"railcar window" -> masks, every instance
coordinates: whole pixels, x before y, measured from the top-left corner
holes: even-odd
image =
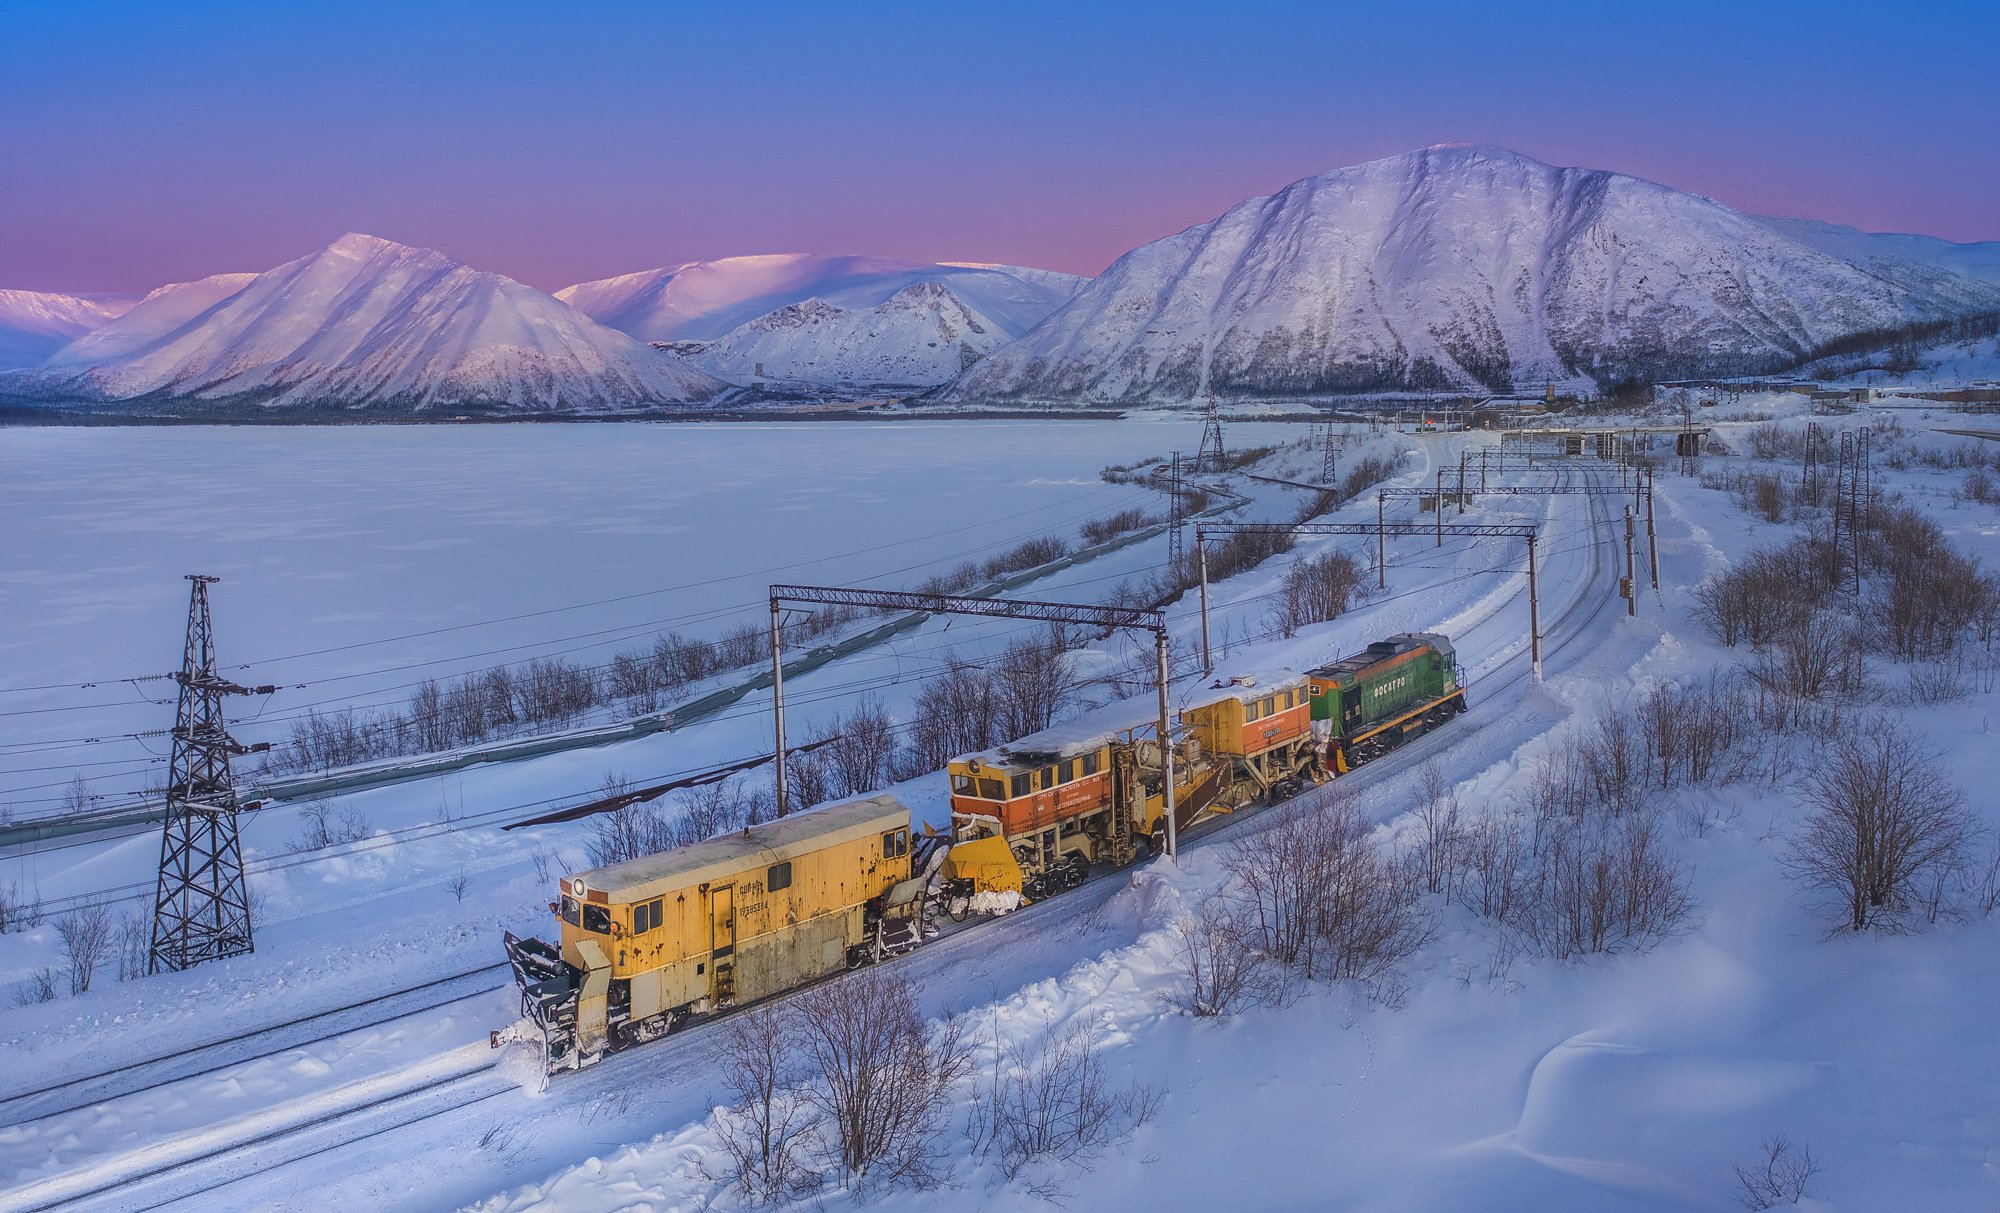
[[[1043,768],[1040,773],[1040,787],[1045,790],[1055,786],[1055,768],[1052,766],[1047,768]]]
[[[1015,798],[1026,796],[1031,790],[1031,776],[1027,771],[1012,776],[1011,781],[1010,795]]]
[[[793,877],[791,861],[786,861],[769,867],[767,871],[766,888],[767,892],[777,892],[790,887]]]
[[[579,910],[578,904],[574,898],[568,895],[563,895],[560,904],[560,917],[570,925],[575,926],[580,925]]]
[[[951,778],[952,791],[957,794],[969,796],[975,794],[976,781],[971,777],[966,775],[954,774]]]
[[[1254,721],[1260,718],[1261,714],[1261,706],[1259,701],[1247,701],[1245,707],[1246,721]]]
[[[981,779],[979,782],[980,790],[979,794],[982,799],[1001,800],[1005,798],[1005,788],[1003,782],[998,779]]]
[[[663,899],[655,899],[644,907],[647,913],[647,923],[646,930],[658,929],[663,924]]]
[[[1095,752],[1082,757],[1082,772],[1084,776],[1094,775],[1100,768],[1099,756]]]
[[[609,934],[611,927],[611,919],[608,907],[594,904],[587,904],[582,907],[582,928],[588,932]]]
[[[1064,760],[1059,767],[1058,781],[1062,783],[1072,782],[1076,777],[1076,760]]]
[[[885,858],[898,857],[907,854],[908,848],[907,830],[897,830],[884,833],[882,837],[882,853]]]

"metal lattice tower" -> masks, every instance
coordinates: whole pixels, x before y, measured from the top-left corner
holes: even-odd
[[[1224,463],[1225,457],[1218,397],[1211,393],[1204,407],[1204,429],[1193,467],[1196,472],[1207,472],[1220,473],[1225,470]]]
[[[148,972],[185,969],[204,962],[252,952],[251,920],[238,831],[239,803],[230,766],[230,757],[254,751],[235,742],[226,731],[221,702],[227,694],[271,693],[274,687],[244,688],[217,675],[207,586],[219,578],[188,574],[192,586],[183,665],[176,678],[180,687],[173,743]]]
[[[1186,522],[1185,487],[1183,480],[1183,461],[1178,451],[1171,453],[1167,485],[1169,500],[1169,543],[1168,574],[1170,578],[1178,577],[1185,561],[1184,539],[1183,534]]]
[[[1330,423],[1325,434],[1322,457],[1321,485],[1334,485],[1337,470],[1337,453],[1340,444],[1336,435],[1336,427]]]

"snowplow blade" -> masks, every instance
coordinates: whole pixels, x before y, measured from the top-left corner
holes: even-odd
[[[974,892],[1021,893],[1023,886],[1022,872],[1004,837],[995,835],[953,844],[946,862],[950,878],[972,880]]]

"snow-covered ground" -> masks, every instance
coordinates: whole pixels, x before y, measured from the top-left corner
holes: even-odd
[[[1219,842],[1261,828],[1255,816],[1161,861],[923,948],[899,965],[924,980],[927,1011],[969,1013],[982,1032],[1020,1043],[1080,1022],[1096,1033],[1112,1077],[1165,1089],[1154,1119],[1094,1161],[1011,1182],[969,1157],[952,1165],[945,1192],[875,1194],[869,1207],[1115,1208],[1732,1209],[1732,1170],[1774,1132],[1808,1143],[1826,1167],[1812,1187],[1822,1209],[1971,1209],[1999,1205],[2000,1055],[1987,1023],[2000,983],[1990,919],[1945,924],[1914,935],[1835,938],[1776,869],[1777,843],[1799,814],[1793,787],[1749,782],[1674,793],[1709,826],[1671,835],[1700,904],[1689,930],[1651,951],[1574,963],[1495,959],[1491,932],[1456,910],[1407,969],[1404,996],[1383,1004],[1348,986],[1317,987],[1292,1005],[1199,1022],[1168,1011],[1174,915],[1220,889]],[[11,1065],[0,1099],[0,1208],[31,1208],[114,1184],[82,1208],[255,1208],[334,1204],[375,1209],[632,1210],[732,1207],[710,1116],[724,1095],[708,1028],[626,1053],[538,1093],[524,1057],[487,1070],[484,1032],[512,1018],[515,1000],[497,972],[393,1004],[405,1016],[383,1025],[364,1012],[206,1051],[214,1071],[144,1091],[7,1096],[492,964],[500,929],[547,932],[540,847],[558,868],[581,859],[581,826],[501,835],[481,813],[587,790],[608,770],[640,778],[758,752],[769,718],[747,708],[686,731],[344,796],[375,836],[310,858],[285,853],[298,818],[280,809],[247,824],[253,883],[262,902],[258,954],[233,961],[0,1012]],[[979,522],[992,546],[1137,502],[1094,479],[1097,466],[1193,445],[1191,425],[852,427],[715,428],[605,427],[471,431],[484,459],[419,492],[411,485],[441,461],[412,431],[296,431],[265,496],[319,496],[368,440],[386,469],[310,518],[279,503],[249,516],[294,540],[230,549],[189,543],[260,497],[212,488],[154,544],[118,538],[115,494],[195,482],[186,462],[135,460],[145,443],[196,443],[203,430],[133,434],[123,464],[69,450],[70,493],[50,474],[28,499],[52,531],[29,575],[55,585],[70,561],[96,571],[63,591],[69,622],[10,593],[6,619],[44,630],[10,653],[42,668],[14,685],[90,675],[93,637],[126,644],[114,671],[173,644],[183,560],[233,558],[217,597],[227,659],[330,647],[287,642],[285,623],[318,592],[363,585],[355,605],[313,604],[329,636],[367,638],[737,574],[643,620],[756,599],[771,566],[842,552],[796,579],[915,581],[970,541],[915,540]],[[1623,552],[1618,498],[1485,497],[1466,521],[1538,521],[1545,685],[1527,677],[1526,581],[1517,543],[1393,540],[1385,595],[1288,641],[1264,635],[1282,560],[1217,586],[1212,624],[1229,649],[1220,671],[1306,665],[1412,627],[1452,634],[1470,678],[1472,713],[1349,779],[1372,820],[1404,830],[1421,761],[1433,760],[1476,816],[1514,804],[1533,765],[1634,689],[1740,661],[1688,620],[1689,587],[1779,532],[1744,516],[1724,492],[1664,473],[1657,484],[1662,591],[1643,589],[1636,620],[1613,595]],[[714,527],[704,577],[644,576],[602,557],[663,533],[671,513],[648,513],[652,455],[713,441],[661,490],[729,499],[749,453],[791,445],[792,462],[760,457],[755,486],[795,493],[785,528]],[[787,683],[806,724],[874,693],[895,713],[943,648],[991,649],[1021,625],[957,619]],[[1990,819],[1989,694],[1934,708],[1894,703],[1902,672],[1884,663],[1882,701],[1938,740],[1951,775]],[[152,841],[142,838],[10,858],[0,878],[115,891],[149,870]],[[1936,515],[1956,543],[1993,563],[2000,519],[1954,496],[1963,472],[1877,466],[1878,479]],[[1160,560],[1157,540],[1051,578],[1035,596],[1098,595]],[[156,634],[138,646],[89,606],[129,566],[171,586],[115,608]],[[467,497],[477,502],[417,528],[413,543],[484,533],[516,547],[512,562],[479,541],[387,554],[395,522]],[[1378,443],[1408,450],[1402,482],[1423,483],[1482,435],[1434,435]],[[362,566],[330,584],[287,587],[268,553],[302,547]],[[0,976],[17,979],[55,955],[49,927],[0,938]],[[615,622],[556,618],[502,629],[524,646]],[[475,651],[458,633],[386,647],[402,660]],[[1288,514],[1299,493],[1252,481],[1253,516]],[[319,676],[396,664],[364,650],[328,656]],[[896,792],[934,816],[945,790],[929,777]],[[873,512],[844,526],[823,503],[874,493]],[[455,618],[395,617],[401,603],[466,603]],[[265,432],[222,431],[249,465]],[[1195,634],[1191,603],[1169,612],[1177,639]],[[1084,658],[1086,674],[1119,662],[1115,644]],[[1022,485],[1023,461],[1068,493]],[[859,529],[909,546],[865,553]],[[901,444],[868,475],[869,441]],[[601,527],[637,510],[636,535]],[[1796,414],[1797,397],[1749,404]],[[1337,516],[1373,521],[1365,498]],[[36,441],[106,442],[101,431]],[[941,474],[909,480],[926,455]]]

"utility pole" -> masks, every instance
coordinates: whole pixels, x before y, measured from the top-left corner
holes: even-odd
[[[1441,467],[1437,473],[1436,485],[1433,497],[1433,503],[1435,507],[1436,535],[1436,546],[1441,549],[1443,534],[1443,514],[1444,510],[1442,497],[1443,471]]]
[[[187,578],[192,584],[182,668],[176,676],[179,690],[147,972],[179,971],[207,961],[247,954],[254,950],[251,917],[238,828],[239,804],[230,763],[231,757],[270,749],[268,742],[243,747],[228,735],[221,705],[224,695],[271,694],[275,686],[243,687],[218,675],[207,587],[219,578],[191,573]]]
[[[1212,661],[1210,641],[1208,594],[1208,573],[1206,561],[1203,527],[1198,523],[1196,527],[1195,541],[1200,590],[1201,641],[1204,677],[1212,673]]]
[[[1487,470],[1489,449],[1483,447],[1481,454],[1480,491],[1484,494],[1487,490]]]
[[[1457,488],[1458,492],[1458,512],[1462,516],[1466,508],[1466,475],[1468,452],[1462,449],[1459,465]]]
[[[1539,630],[1539,610],[1537,584],[1536,549],[1536,538],[1532,533],[1527,536],[1527,559],[1528,585],[1530,600],[1531,664],[1534,680],[1540,683],[1543,679]]]
[[[1378,589],[1386,589],[1386,536],[1385,521],[1386,493],[1378,491],[1378,522],[1377,527],[1378,549]]]
[[[1169,636],[1163,625],[1155,631],[1158,699],[1158,727],[1163,779],[1163,806],[1167,833],[1166,852],[1168,856],[1178,858],[1177,838],[1176,797],[1173,746],[1170,730],[1169,677]]]
[[[1647,473],[1646,498],[1646,521],[1650,571],[1652,588],[1657,591],[1659,587],[1659,572],[1654,515],[1654,492],[1650,468]]]
[[[1634,510],[1628,506],[1625,510],[1625,540],[1626,572],[1621,590],[1628,604],[1628,617],[1636,616],[1636,596],[1634,550]]]
[[[774,718],[774,769],[776,808],[779,817],[788,814],[787,775],[785,763],[787,749],[784,716],[782,657],[781,608],[777,597],[770,600],[770,626],[769,643],[771,651]]]

